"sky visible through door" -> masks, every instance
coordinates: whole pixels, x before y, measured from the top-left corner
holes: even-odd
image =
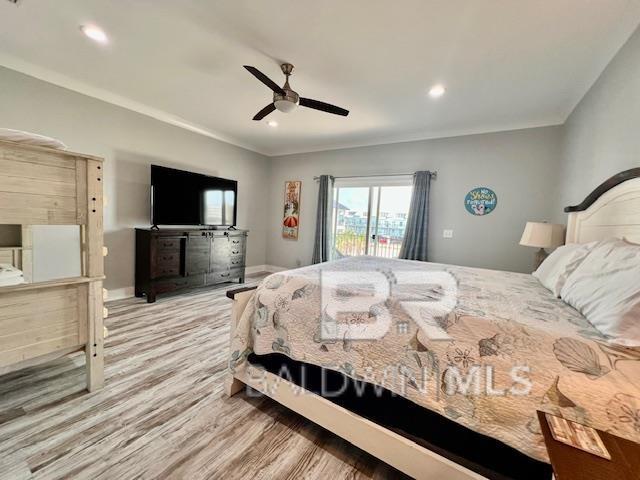
[[[334,245],[336,258],[359,255],[371,255],[389,258],[397,258],[404,235],[412,190],[411,185],[391,186],[373,186],[339,187],[334,190]]]

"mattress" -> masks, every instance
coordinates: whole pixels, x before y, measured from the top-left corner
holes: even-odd
[[[233,371],[246,368],[248,354],[279,353],[298,361],[340,372],[352,378],[380,386],[473,431],[498,440],[535,459],[549,462],[535,413],[540,409],[640,442],[640,350],[610,346],[584,316],[548,292],[530,275],[420,262],[364,257],[354,257],[275,274],[263,280],[242,314],[233,337],[229,368]]]

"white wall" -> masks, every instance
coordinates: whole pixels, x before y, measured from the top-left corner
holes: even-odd
[[[348,175],[407,173],[422,169],[438,170],[439,178],[433,182],[430,254],[433,261],[529,272],[534,252],[517,244],[526,220],[565,220],[562,207],[580,202],[595,186],[620,170],[640,166],[640,32],[636,31],[576,108],[564,126],[441,139],[267,158],[244,149],[210,139],[0,67],[0,126],[34,131],[63,139],[72,149],[105,157],[106,193],[112,200],[105,213],[106,242],[112,252],[106,263],[108,289],[130,287],[133,283],[133,226],[148,226],[148,165],[157,163],[240,180],[239,225],[251,229],[248,253],[248,265],[270,264],[287,267],[310,263],[313,245],[317,187],[312,177],[319,174]],[[302,179],[301,229],[299,241],[282,240],[280,228],[284,180]],[[487,217],[473,217],[465,212],[462,199],[468,190],[477,186],[489,186],[499,195],[498,209]],[[442,229],[453,228],[456,234],[452,240],[442,239]]]
[[[105,192],[110,202],[105,212],[105,241],[111,253],[106,259],[106,289],[120,289],[132,287],[134,283],[134,226],[149,227],[149,164],[154,163],[239,180],[238,226],[250,229],[248,248],[248,266],[265,264],[266,246],[265,236],[266,228],[268,186],[265,181],[269,173],[269,160],[262,155],[172,126],[130,111],[0,67],[0,126],[30,131],[54,137],[64,141],[72,150],[105,157]],[[203,102],[203,109],[214,107]]]
[[[613,175],[624,170],[640,166],[640,29],[638,29],[615,56],[596,82],[574,110],[564,126],[564,146],[562,166],[558,184],[557,200],[558,212],[563,207],[580,203],[595,187]]]
[[[312,177],[329,173],[334,176],[409,173],[418,170],[438,170],[438,178],[431,185],[430,261],[526,272],[531,271],[534,251],[518,245],[526,220],[549,220],[553,215],[553,195],[561,149],[561,126],[506,132],[293,155],[273,158],[269,191],[267,264],[289,267],[311,263],[317,198],[317,184]],[[281,238],[281,226],[285,180],[302,180],[300,230],[298,242]],[[463,201],[467,192],[478,185],[492,188],[498,195],[498,208],[488,216],[478,217],[466,213]],[[442,239],[442,229],[454,229],[454,239]]]

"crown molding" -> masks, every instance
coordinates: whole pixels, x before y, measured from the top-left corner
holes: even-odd
[[[485,128],[445,130],[437,132],[421,131],[404,132],[393,135],[363,139],[325,145],[310,145],[306,147],[288,148],[284,145],[276,150],[258,148],[235,138],[224,135],[170,113],[72,78],[46,68],[41,67],[5,54],[0,53],[0,65],[7,68],[51,84],[131,111],[188,131],[248,150],[270,158],[309,153],[396,144],[457,137],[562,125],[567,117],[563,116],[518,124],[509,124],[493,125]]]
[[[96,87],[46,68],[41,67],[5,54],[0,53],[0,65],[9,69],[66,89],[140,114],[185,130],[267,156],[268,154],[249,144],[242,142],[235,138],[224,135],[175,115],[103,89]]]

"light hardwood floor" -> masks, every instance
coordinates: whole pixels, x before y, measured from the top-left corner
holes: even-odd
[[[222,393],[227,355],[230,302],[223,293],[233,285],[162,298],[150,305],[140,298],[108,303],[110,315],[106,322],[110,333],[105,343],[105,388],[89,395],[85,390],[84,354],[65,357],[45,365],[0,376],[0,479],[136,479],[140,478],[313,479],[406,478],[399,472],[267,398],[253,398],[243,393],[227,399]]]

